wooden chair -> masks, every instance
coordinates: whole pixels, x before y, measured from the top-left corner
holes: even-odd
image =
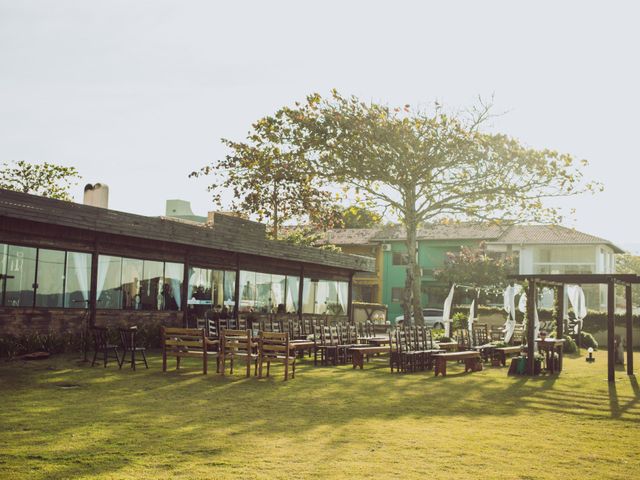
[[[486,344],[490,342],[490,338],[489,333],[488,324],[484,323],[477,323],[473,325],[473,344],[476,346],[481,346]]]
[[[167,371],[167,357],[172,356],[176,358],[176,369],[180,369],[180,362],[182,357],[202,358],[203,364],[203,374],[208,374],[208,362],[210,357],[216,357],[217,369],[218,372],[220,360],[218,351],[212,351],[212,348],[218,345],[218,340],[212,339],[206,336],[205,329],[181,328],[162,327],[163,361],[163,372]]]
[[[128,328],[120,328],[119,331],[121,341],[123,349],[123,353],[119,368],[121,369],[124,363],[128,351],[130,355],[130,366],[135,372],[136,368],[136,363],[143,363],[148,370],[148,365],[145,352],[147,348],[136,345],[137,326],[133,326]],[[136,354],[139,353],[142,355],[142,361],[136,361]]]
[[[320,359],[321,365],[327,365],[330,359],[333,365],[338,364],[338,339],[335,327],[325,326],[316,326],[314,336],[314,365],[317,365],[318,354],[320,354]]]
[[[106,368],[109,358],[115,358],[120,367],[120,358],[118,352],[118,346],[109,342],[109,338],[108,329],[105,327],[97,327],[95,326],[91,328],[94,341],[94,354],[91,366],[93,367],[96,361],[98,354],[102,354],[104,366]],[[111,356],[112,353],[115,356]]]
[[[254,351],[257,345],[252,339],[251,329],[244,330],[224,329],[221,332],[220,342],[221,344],[221,374],[225,375],[225,368],[226,360],[230,359],[230,374],[233,374],[234,362],[235,358],[244,359],[246,364],[246,375],[248,378],[251,374],[251,362],[255,364],[255,374],[257,374],[257,365],[258,355]]]
[[[469,329],[457,329],[454,334],[454,338],[455,338],[458,344],[458,351],[464,351],[472,349],[470,340]]]
[[[284,364],[284,380],[288,380],[289,366],[293,367],[292,368],[291,378],[295,378],[296,355],[291,355],[288,333],[274,332],[260,332],[258,354],[259,371],[258,376],[261,379],[263,370],[263,363],[267,361],[266,376],[270,375],[270,366],[271,362],[280,362]]]

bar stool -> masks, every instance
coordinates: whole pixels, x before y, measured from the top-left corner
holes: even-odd
[[[120,370],[124,363],[128,351],[130,354],[130,363],[131,367],[135,372],[136,368],[136,363],[144,363],[146,368],[148,369],[148,365],[145,353],[146,349],[145,347],[140,347],[136,345],[136,340],[137,326],[134,326],[126,328],[120,328],[119,330],[122,346],[124,350],[122,358],[119,364]],[[136,352],[140,352],[142,356],[142,361],[136,361]]]

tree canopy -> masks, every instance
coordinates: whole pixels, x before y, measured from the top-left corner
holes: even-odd
[[[271,227],[271,237],[278,238],[281,226],[287,221],[295,219],[316,224],[330,226],[340,217],[333,204],[334,194],[324,188],[325,184],[316,174],[312,165],[283,139],[289,136],[288,128],[282,117],[265,117],[252,125],[252,129],[243,142],[221,139],[231,152],[223,158],[191,173],[190,177],[210,176],[214,179],[208,189],[213,195],[213,200],[218,206],[222,206],[225,192],[230,190],[233,195],[230,206],[233,210],[254,216],[260,221],[266,221]]]
[[[75,186],[81,177],[75,167],[69,167],[46,162],[37,164],[30,163],[22,161],[3,162],[0,172],[0,188],[64,200],[71,201],[71,197],[69,191],[71,187]]]
[[[405,295],[405,307],[412,306],[417,322],[422,319],[419,271],[416,233],[419,225],[445,218],[502,222],[528,221],[559,222],[562,213],[546,200],[597,189],[598,185],[584,181],[580,167],[586,165],[586,161],[577,162],[572,155],[545,149],[531,149],[509,135],[490,133],[481,129],[490,115],[490,107],[482,103],[465,114],[450,114],[437,104],[432,111],[412,110],[408,104],[397,108],[371,102],[364,102],[353,96],[345,97],[334,91],[328,99],[312,93],[304,102],[277,112],[276,118],[287,118],[289,143],[314,166],[314,171],[329,181],[348,186],[353,191],[368,198],[382,208],[389,208],[406,228],[409,257]]]

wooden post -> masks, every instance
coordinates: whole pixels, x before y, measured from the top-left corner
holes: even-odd
[[[632,309],[633,305],[632,300],[632,285],[628,284],[625,289],[626,299],[626,329],[627,361],[627,375],[633,375],[633,330],[632,332],[633,324],[633,314]]]
[[[564,303],[565,291],[565,284],[557,285],[556,293],[557,313],[556,323],[557,322],[556,330],[557,338],[562,339],[564,335],[565,301]],[[563,370],[562,369],[563,361],[563,349],[561,349],[559,355],[559,363],[558,361],[559,371]]]
[[[240,313],[239,314],[241,294],[240,289],[241,288],[240,281],[240,255],[236,253],[236,270],[235,293],[234,297],[235,307],[235,319],[239,321]],[[247,327],[250,328],[248,324],[250,322],[247,322]]]
[[[611,277],[608,281],[607,310],[608,317],[607,322],[607,332],[608,366],[608,382],[615,382],[615,347],[614,342],[615,316],[615,282]]]
[[[188,328],[188,313],[189,287],[189,277],[190,263],[189,252],[187,251],[184,258],[183,281],[182,290],[181,288],[182,296],[181,301],[180,308],[183,314],[183,324],[185,328]]]
[[[534,332],[534,322],[535,302],[537,294],[536,280],[531,277],[528,281],[527,304],[527,350],[527,374],[533,376],[535,369],[534,344],[535,343]]]
[[[299,292],[298,293],[298,315],[301,322],[302,322],[303,314],[303,299],[304,277],[304,265],[301,265],[300,270]]]
[[[354,322],[352,305],[353,300],[353,296],[352,292],[353,288],[353,279],[354,273],[352,272],[349,279],[348,286],[348,299],[347,310],[348,320],[349,324]]]
[[[86,323],[80,327],[83,329],[82,335],[83,342],[83,361],[88,362],[89,334],[89,327],[95,326],[96,321],[97,303],[98,273],[98,263],[99,257],[97,243],[94,243],[94,247],[91,258],[90,283],[88,306],[88,320],[86,314],[84,323]]]

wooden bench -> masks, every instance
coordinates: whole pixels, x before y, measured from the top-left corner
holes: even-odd
[[[498,347],[493,350],[494,354],[494,358],[496,358],[502,366],[506,366],[506,360],[508,356],[515,355],[519,355],[521,351],[521,346],[509,346],[507,347]]]
[[[353,347],[349,348],[349,351],[352,355],[352,359],[353,369],[358,368],[363,369],[364,359],[376,354],[388,352],[390,347],[380,346],[363,346],[361,347]]]
[[[446,375],[446,365],[448,361],[464,361],[465,365],[465,372],[472,371],[479,371],[483,369],[480,353],[475,351],[464,351],[460,352],[455,352],[441,353],[433,355],[435,362],[435,377],[439,374]]]
[[[167,371],[167,356],[176,357],[176,369],[180,369],[180,361],[182,357],[187,357],[202,358],[203,364],[203,374],[207,375],[208,369],[208,361],[210,357],[215,357],[217,362],[217,371],[219,371],[219,351],[210,351],[210,347],[218,345],[218,341],[207,337],[205,333],[205,329],[189,328],[178,328],[162,327],[163,361],[163,372]]]

